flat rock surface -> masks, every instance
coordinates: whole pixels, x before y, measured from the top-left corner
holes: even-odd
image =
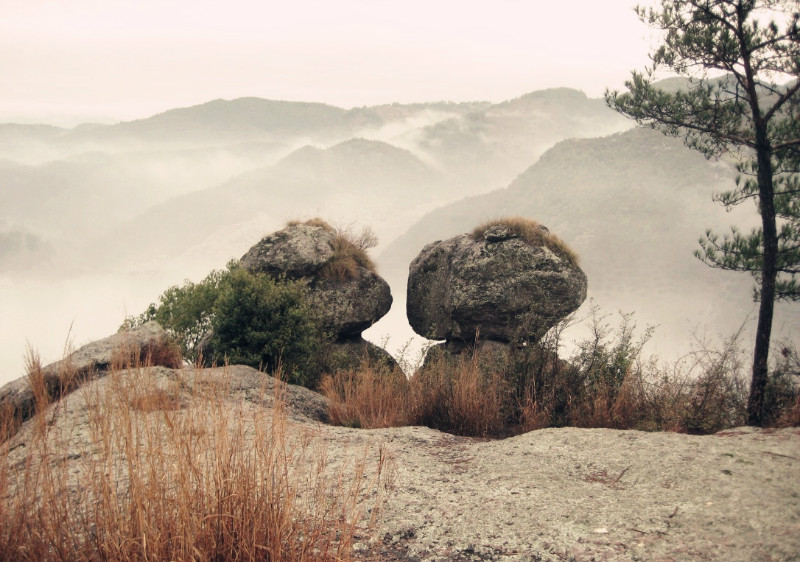
[[[744,427],[709,436],[577,428],[546,429],[503,440],[488,441],[456,437],[425,428],[413,427],[360,432],[384,443],[394,460],[397,474],[372,545],[360,545],[363,560],[443,561],[448,560],[557,561],[623,560],[800,560],[800,432],[797,428],[767,431]],[[332,433],[353,440],[352,430],[336,429]]]

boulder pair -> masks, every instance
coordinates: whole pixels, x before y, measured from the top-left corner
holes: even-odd
[[[416,333],[429,339],[446,341],[439,347],[452,353],[474,346],[477,342],[499,344],[536,341],[556,323],[581,305],[587,295],[587,279],[571,249],[545,227],[527,219],[517,217],[488,222],[467,234],[428,244],[410,264],[407,294],[407,313],[410,324]],[[320,312],[329,331],[336,335],[337,345],[354,349],[370,349],[372,354],[379,354],[378,350],[364,341],[360,334],[389,311],[392,301],[389,285],[378,275],[367,255],[363,236],[359,239],[315,219],[304,223],[292,223],[284,229],[264,238],[244,255],[240,265],[253,272],[264,272],[274,276],[308,281],[310,300]]]

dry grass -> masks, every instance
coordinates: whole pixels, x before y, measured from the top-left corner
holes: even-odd
[[[330,399],[329,417],[332,424],[369,429],[402,426],[411,424],[411,396],[409,390],[409,383],[404,373],[397,368],[392,369],[384,365],[376,365],[365,360],[359,369],[339,370],[335,376],[327,375],[321,380],[320,391]]]
[[[454,358],[443,355],[434,358],[404,383],[398,382],[398,375],[382,376],[367,364],[358,370],[326,378],[323,390],[330,401],[332,421],[355,427],[384,427],[388,425],[422,425],[461,435],[503,437],[546,427],[564,426],[700,433],[711,433],[745,424],[748,387],[748,362],[740,347],[738,334],[716,346],[698,341],[695,350],[674,364],[666,366],[654,358],[642,357],[642,348],[650,333],[635,339],[630,315],[623,315],[620,327],[612,331],[596,313],[592,318],[595,335],[580,343],[578,352],[567,362],[557,358],[560,334],[557,327],[540,344],[515,348],[508,358],[499,362],[496,354],[477,349]],[[784,364],[775,366],[767,392],[772,412],[770,426],[800,426],[800,363],[790,350]]]
[[[316,217],[305,221],[293,220],[288,222],[286,226],[289,227],[298,226],[302,225],[314,227],[319,227],[331,233],[335,232],[335,228],[326,221],[318,217]]]
[[[508,228],[512,235],[523,240],[528,244],[534,246],[545,246],[558,256],[577,266],[580,262],[577,254],[561,239],[535,221],[519,216],[491,220],[486,222],[474,229],[471,235],[475,241],[484,240],[484,233],[491,227],[500,226]]]
[[[377,238],[371,228],[365,227],[359,232],[354,232],[352,228],[346,227],[333,226],[318,217],[303,222],[297,221],[290,221],[287,226],[307,225],[322,228],[333,235],[332,244],[333,256],[323,267],[320,273],[322,277],[335,282],[343,282],[358,278],[360,268],[376,273],[376,266],[367,253],[368,249],[377,245]]]
[[[250,402],[228,400],[230,383],[226,376],[202,385],[155,368],[131,364],[115,369],[102,381],[84,386],[65,399],[47,406],[50,394],[39,392],[38,415],[0,448],[0,560],[23,560],[328,561],[351,560],[353,537],[368,524],[358,506],[370,485],[377,485],[386,456],[382,452],[376,480],[365,478],[366,452],[356,456],[352,464],[333,471],[327,464],[325,450],[313,431],[288,424],[280,383],[275,385],[274,409],[253,406]],[[10,419],[2,418],[0,431],[9,429]],[[31,380],[35,383],[38,366],[33,364]]]

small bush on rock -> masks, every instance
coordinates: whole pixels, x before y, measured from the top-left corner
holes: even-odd
[[[178,343],[185,358],[191,362],[208,364],[227,362],[247,365],[273,372],[281,367],[291,383],[312,387],[316,384],[320,369],[315,363],[319,350],[325,343],[326,339],[317,316],[306,301],[303,282],[276,280],[264,274],[254,274],[240,268],[232,261],[225,270],[214,271],[198,284],[187,281],[182,285],[170,287],[141,315],[126,320],[122,328],[129,328],[153,320],[159,322]]]

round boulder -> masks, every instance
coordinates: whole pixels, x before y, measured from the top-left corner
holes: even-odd
[[[267,236],[249,250],[240,260],[240,265],[251,272],[263,272],[273,276],[294,280],[304,280],[307,284],[311,303],[319,314],[326,329],[339,340],[359,338],[360,334],[388,312],[391,306],[392,298],[388,283],[375,272],[373,264],[366,255],[365,249],[349,239],[347,234],[337,230],[321,220],[313,220],[303,224],[291,224],[284,229]]]
[[[407,313],[411,327],[419,334],[430,339],[474,341],[479,338],[502,341],[537,340],[553,325],[580,306],[587,294],[587,277],[576,263],[577,259],[565,244],[543,227],[531,221],[516,219],[512,221],[499,221],[480,227],[473,232],[427,245],[410,265],[407,298]]]

